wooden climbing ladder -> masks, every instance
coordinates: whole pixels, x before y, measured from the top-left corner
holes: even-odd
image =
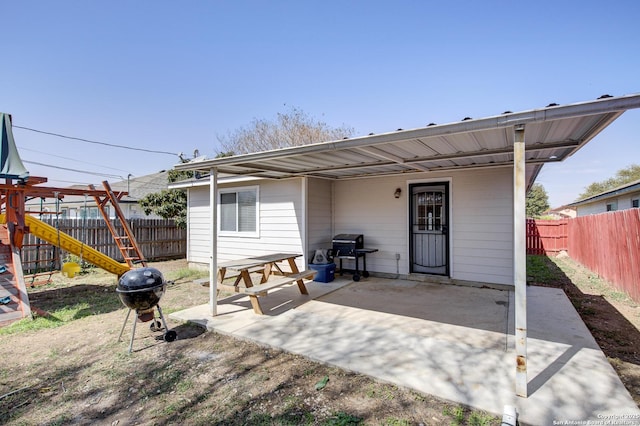
[[[106,193],[105,197],[94,195],[97,206],[103,217],[108,228],[112,234],[117,245],[126,263],[132,268],[139,266],[147,266],[147,263],[131,229],[120,207],[119,202],[124,193],[115,194],[107,181],[103,181],[102,183]],[[116,217],[119,221],[124,232],[122,236],[111,221],[106,206],[110,202],[114,209]],[[94,185],[89,185],[90,189],[95,190]]]

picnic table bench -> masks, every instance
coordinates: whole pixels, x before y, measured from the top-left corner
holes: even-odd
[[[224,289],[248,295],[255,314],[263,314],[258,297],[266,296],[270,290],[296,282],[301,294],[308,295],[307,290],[303,280],[313,278],[316,272],[315,270],[307,270],[300,272],[294,260],[302,255],[286,253],[278,253],[267,255],[223,262],[218,265],[218,290]],[[250,273],[260,273],[260,284],[254,285]],[[282,270],[278,263],[287,262],[289,266],[290,272]],[[209,278],[204,278],[193,282],[209,286]],[[223,284],[224,279],[236,277],[233,285]],[[271,278],[272,274],[277,277]]]

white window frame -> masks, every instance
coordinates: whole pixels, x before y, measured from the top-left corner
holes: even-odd
[[[640,206],[640,199],[638,198],[633,198],[631,201],[632,208],[639,208]],[[636,204],[635,206],[633,205]]]
[[[233,187],[220,189],[217,194],[218,230],[218,235],[221,236],[250,237],[259,237],[260,211],[260,199],[259,186],[255,185],[256,186]],[[247,191],[254,191],[256,195],[256,206],[255,204],[256,211],[255,218],[256,222],[255,227],[255,231],[246,232],[238,231],[224,231],[221,229],[222,221],[221,202],[222,194],[245,192]],[[236,226],[237,224],[237,218],[236,216]]]
[[[606,203],[606,211],[609,212],[617,211],[618,209],[618,202],[617,200],[613,200]]]

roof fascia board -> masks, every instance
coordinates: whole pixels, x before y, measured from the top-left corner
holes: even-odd
[[[170,183],[168,185],[168,189],[181,189],[197,187],[204,186],[209,186],[208,182],[196,181],[182,181],[178,182]]]
[[[181,181],[175,182],[168,184],[168,189],[180,189],[196,187],[209,187],[209,180],[207,175],[207,178],[202,178],[198,180],[191,180]],[[218,177],[218,183],[221,184],[243,182],[253,181],[262,179],[252,176],[240,176],[234,175],[232,176]]]
[[[258,177],[255,175],[250,175],[248,176],[238,176],[226,177],[222,179],[218,177],[217,183],[220,185],[236,184],[240,183],[245,184],[248,182],[282,180],[293,179],[297,179],[303,176],[292,175],[282,178],[277,179],[272,177]],[[210,183],[208,178],[197,181],[183,181],[176,183],[169,184],[169,189],[187,189],[197,187],[209,187]],[[313,178],[317,176],[309,176]]]
[[[364,136],[336,141],[332,141],[267,151],[201,161],[194,163],[182,163],[173,167],[177,170],[202,170],[214,167],[260,160],[275,159],[288,156],[306,154],[382,144],[411,139],[428,138],[439,136],[509,127],[535,122],[551,121],[592,115],[614,113],[621,113],[629,109],[640,108],[640,94],[600,99],[591,101],[561,106],[555,106],[515,113],[511,113],[485,118],[432,126],[417,129],[393,132],[370,136]]]

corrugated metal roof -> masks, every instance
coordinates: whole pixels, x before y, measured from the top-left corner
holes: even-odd
[[[526,169],[528,186],[532,184],[544,163],[562,161],[583,146],[627,110],[640,107],[640,94],[619,97],[605,97],[593,101],[561,106],[554,106],[479,119],[471,119],[458,122],[340,140],[176,165],[175,169],[207,171],[214,168],[223,173],[278,179],[300,176],[309,176],[330,179],[350,179],[363,177],[458,169],[511,166],[513,161],[514,127],[525,126]]]

